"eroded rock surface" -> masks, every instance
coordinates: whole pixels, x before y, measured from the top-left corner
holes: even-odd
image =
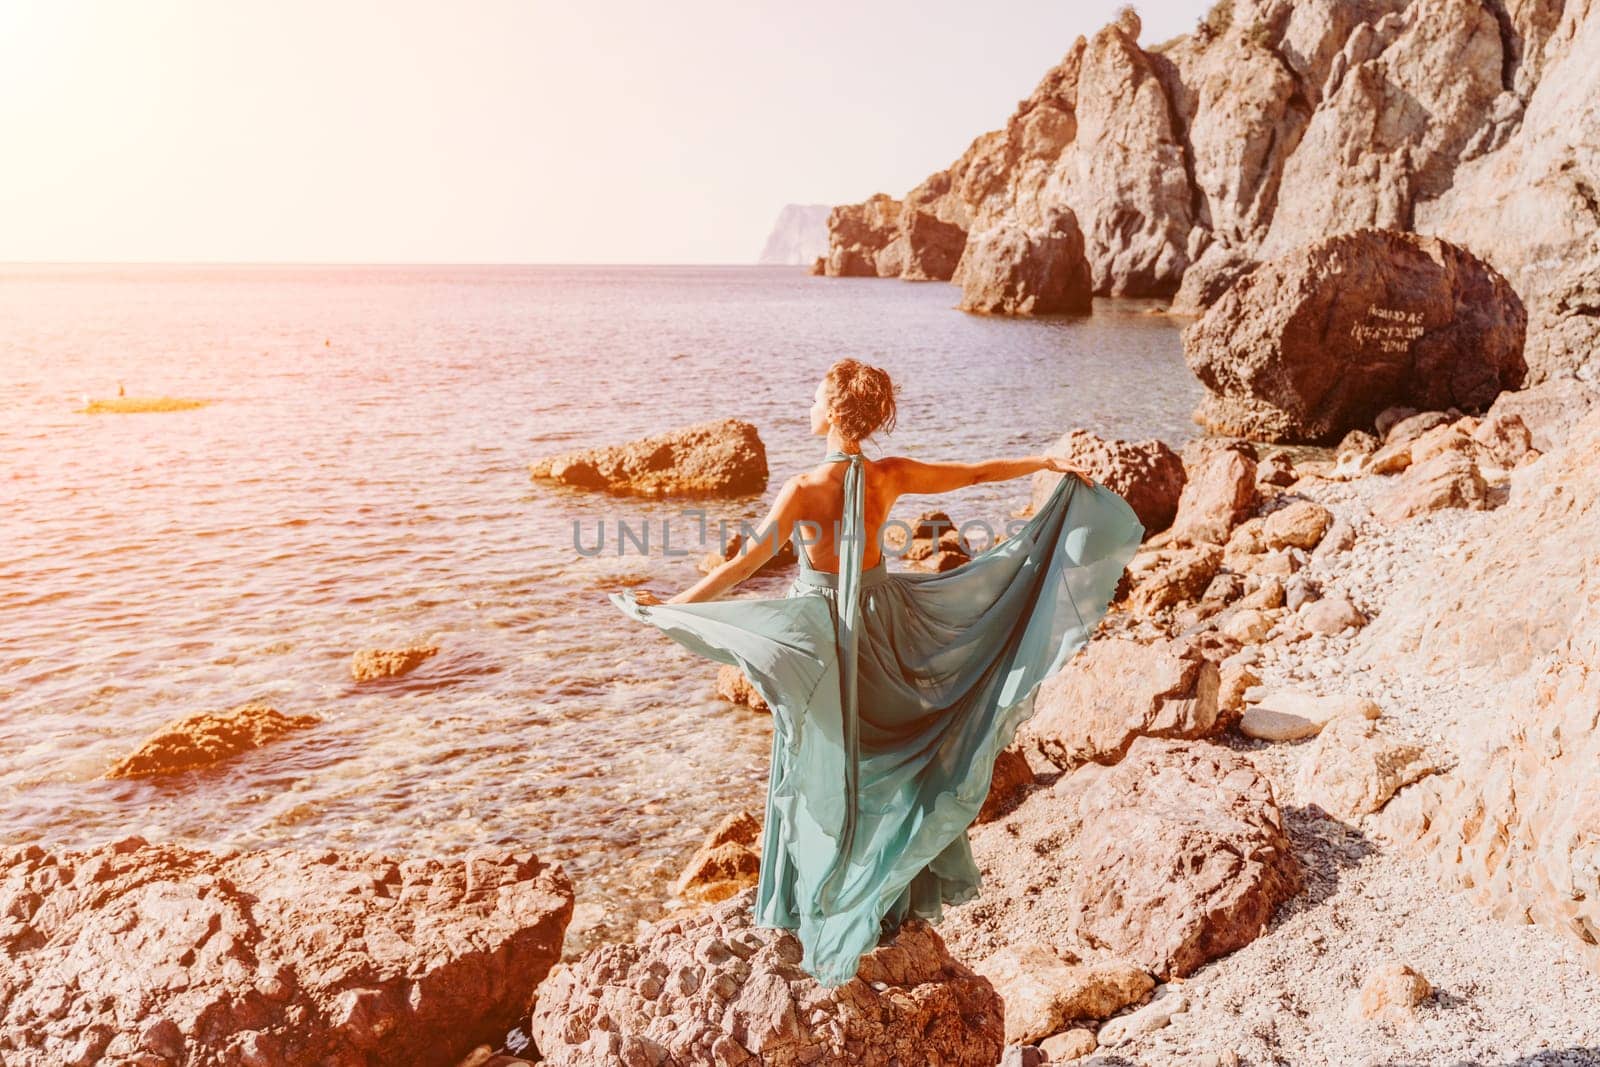
[[[1008,945],[1038,943],[1077,957],[1102,953],[1127,960],[1158,977],[1186,975],[1206,961],[1249,943],[1263,931],[1279,904],[1299,890],[1301,874],[1269,783],[1243,756],[1215,745],[1141,737],[1116,766],[1087,765],[1034,792],[1010,815],[971,832],[984,880],[983,896],[948,913],[940,929],[961,958],[983,958]]]
[[[803,949],[792,933],[752,925],[753,888],[714,907],[650,925],[635,943],[603,945],[576,962],[559,966],[541,988],[532,1020],[534,1042],[552,1067],[590,1067],[642,1063],[673,1067],[707,1064],[771,1064],[847,1063],[888,1067],[893,1064],[930,1063],[992,1067],[1001,1057],[1004,1027],[1002,1002],[991,984],[951,956],[933,926],[912,918],[891,940],[864,956],[857,977],[832,990],[819,984],[800,968]]]
[[[961,307],[967,311],[1026,315],[1088,312],[1092,304],[1092,283],[1081,230],[1070,209],[1060,208],[1038,227],[1024,227],[1008,221],[970,237],[954,278],[963,288]]]
[[[480,853],[463,860],[395,859],[373,854],[279,850],[206,852],[129,837],[95,850],[52,853],[34,844],[8,850],[0,861],[0,1026],[6,1063],[21,1067],[109,1063],[208,1067],[227,1064],[453,1065],[481,1042],[498,1043],[528,1009],[536,987],[558,958],[573,905],[573,890],[563,871],[528,854]]]

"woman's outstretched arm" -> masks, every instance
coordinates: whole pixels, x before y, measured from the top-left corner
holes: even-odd
[[[756,534],[745,538],[737,555],[723,563],[692,586],[669,599],[668,603],[691,603],[716,599],[754,574],[774,556],[783,543],[790,538],[798,517],[798,485],[796,479],[791,479],[783,485]],[[659,603],[658,599],[646,591],[635,593],[638,603]]]
[[[1089,476],[1059,457],[1041,455],[1010,459],[999,459],[970,463],[930,463],[903,457],[883,461],[881,466],[889,466],[889,472],[898,494],[937,494],[977,484],[1014,479],[1047,469],[1077,476],[1087,484],[1094,483]]]

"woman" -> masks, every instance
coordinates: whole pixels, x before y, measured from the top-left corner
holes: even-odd
[[[865,459],[860,443],[895,422],[895,390],[886,372],[850,359],[833,364],[816,390],[811,416],[813,434],[828,438],[824,464],[785,482],[761,528],[738,555],[665,604],[646,592],[612,594],[617,606],[708,658],[740,667],[773,710],[774,735],[755,918],[759,925],[795,930],[804,948],[803,968],[827,986],[854,977],[861,956],[910,916],[938,923],[944,905],[973,899],[981,884],[966,833],[988,793],[995,758],[1031,713],[1038,685],[1088,641],[1145,531],[1123,498],[1052,456],[965,463],[928,463],[906,458]],[[1068,474],[1023,528],[955,570],[934,574],[888,572],[879,536],[892,505],[902,495],[928,494],[1026,475],[1044,469]],[[715,600],[752,574],[790,537],[796,539],[800,573],[784,599]]]

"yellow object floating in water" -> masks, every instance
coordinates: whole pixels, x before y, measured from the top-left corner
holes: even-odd
[[[109,413],[135,413],[185,410],[206,406],[210,401],[166,396],[154,397],[137,397],[120,396],[110,399],[89,401],[78,413],[96,414]]]

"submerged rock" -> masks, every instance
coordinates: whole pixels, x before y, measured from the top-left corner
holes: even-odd
[[[531,464],[533,479],[555,481],[569,486],[626,495],[738,495],[760,493],[767,487],[768,469],[765,448],[755,427],[745,421],[728,419],[691,426],[620,445],[563,453]]]
[[[269,743],[291,733],[320,723],[321,719],[311,715],[287,716],[261,702],[247,702],[224,714],[201,713],[168,725],[149,737],[136,751],[115,763],[102,777],[109,779],[134,778],[173,774],[214,765]]]
[[[1350,429],[1369,427],[1380,412],[1395,404],[1482,411],[1504,390],[1519,388],[1527,370],[1522,356],[1528,317],[1520,299],[1503,277],[1472,254],[1445,241],[1400,232],[1368,229],[1333,237],[1264,264],[1242,278],[1183,335],[1186,361],[1208,390],[1194,418],[1211,431],[1265,441],[1331,442]]]
[[[715,692],[718,697],[729,702],[750,708],[753,710],[770,712],[770,707],[750,680],[739,667],[731,664],[725,664],[719,667],[715,683]]]
[[[351,660],[351,674],[355,681],[362,682],[406,675],[422,663],[438,654],[440,646],[433,644],[421,644],[392,649],[367,649],[356,652]]]
[[[890,545],[893,549],[904,547],[903,557],[909,569],[943,574],[970,561],[969,547],[960,530],[946,512],[932,511],[919,515],[911,526],[909,545],[903,543],[903,529],[891,530],[901,544]]]
[[[822,1063],[850,1063],[867,1067],[931,1063],[960,1067],[993,1067],[1003,1051],[1004,1006],[991,984],[952,957],[932,925],[910,918],[891,939],[863,957],[858,977],[829,990],[800,969],[803,949],[793,933],[753,925],[754,888],[714,907],[647,926],[635,943],[603,945],[576,962],[557,967],[541,988],[532,1019],[532,1037],[551,1067],[601,1067],[639,1063],[676,1067],[704,1064],[768,1064],[777,1067]]]
[[[526,854],[478,853],[461,860],[393,859],[376,854],[282,850],[207,852],[130,837],[95,850],[53,853],[31,844],[0,855],[0,900],[10,902],[0,918],[0,1026],[7,1064],[17,1067],[57,1067],[67,1063],[226,1064],[454,1065],[480,1043],[498,1043],[527,1011],[536,987],[558,958],[573,905],[572,888],[563,871]]]

